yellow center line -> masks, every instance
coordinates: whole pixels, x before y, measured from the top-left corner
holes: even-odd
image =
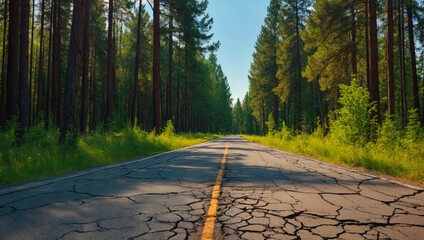
[[[228,142],[227,142],[224,154],[221,162],[221,166],[218,172],[218,173],[215,184],[213,188],[212,195],[210,202],[210,205],[208,211],[207,216],[201,238],[203,240],[212,240],[213,238],[214,226],[215,223],[218,204],[218,200],[220,193],[220,188],[222,183],[222,179],[225,167],[227,153],[228,151]]]

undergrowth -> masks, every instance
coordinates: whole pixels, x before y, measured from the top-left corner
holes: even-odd
[[[113,163],[172,150],[196,144],[218,137],[212,134],[196,133],[188,133],[176,134],[172,124],[168,124],[161,135],[155,135],[154,132],[147,132],[138,128],[127,127],[119,131],[95,131],[85,135],[80,136],[76,139],[74,144],[70,144],[68,140],[63,144],[59,144],[59,132],[55,129],[46,130],[42,124],[33,127],[23,137],[18,137],[17,124],[12,124],[7,127],[8,131],[0,132],[0,185],[48,177]]]

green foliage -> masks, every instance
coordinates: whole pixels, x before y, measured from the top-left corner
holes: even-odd
[[[342,106],[341,108],[333,112],[330,116],[331,121],[330,126],[331,137],[337,141],[351,143],[365,144],[367,140],[368,134],[372,121],[370,121],[370,112],[369,110],[372,106],[369,101],[369,93],[365,88],[361,87],[356,79],[353,79],[350,86],[341,84],[340,87],[340,92],[341,96],[339,102]]]
[[[293,132],[286,126],[285,122],[283,122],[282,127],[280,131],[275,131],[274,133],[274,137],[284,141],[287,141],[293,139]]]
[[[147,132],[136,127],[134,129],[129,126],[118,131],[110,131],[105,132],[95,131],[89,134],[77,137],[75,144],[71,145],[66,141],[61,145],[58,143],[59,133],[57,129],[50,129],[46,131],[43,124],[40,124],[32,127],[29,132],[24,135],[22,140],[18,143],[16,137],[18,130],[15,124],[10,124],[8,130],[0,133],[0,185],[48,177],[113,163],[180,148],[210,140],[218,136],[217,135],[198,133],[176,134],[172,124],[168,123],[164,130],[164,133],[158,136],[153,132]]]
[[[276,128],[274,120],[274,117],[272,113],[270,113],[268,117],[268,122],[267,120],[266,125],[268,129],[268,135],[272,136],[277,131],[275,130]]]
[[[169,137],[175,137],[175,129],[173,125],[171,120],[168,120],[166,125],[161,134],[162,136]]]

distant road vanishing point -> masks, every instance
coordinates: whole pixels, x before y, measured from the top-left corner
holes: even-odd
[[[386,178],[367,172],[327,163],[243,140],[240,136],[228,136],[190,147],[145,158],[97,168],[53,178],[7,186],[0,188],[0,239],[222,239],[417,239],[424,239],[424,186]]]

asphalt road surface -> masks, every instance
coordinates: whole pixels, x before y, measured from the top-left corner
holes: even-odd
[[[238,136],[230,136],[187,148],[146,158],[80,172],[59,177],[0,188],[0,239],[199,239],[211,237],[211,231],[215,239],[424,239],[424,186],[381,177],[370,173],[327,163],[243,140]],[[216,220],[209,231],[204,227],[206,219],[213,218],[213,205],[217,202]],[[213,188],[219,197],[211,202]],[[220,171],[223,175],[221,186],[218,178]],[[227,143],[228,149],[224,158]]]

